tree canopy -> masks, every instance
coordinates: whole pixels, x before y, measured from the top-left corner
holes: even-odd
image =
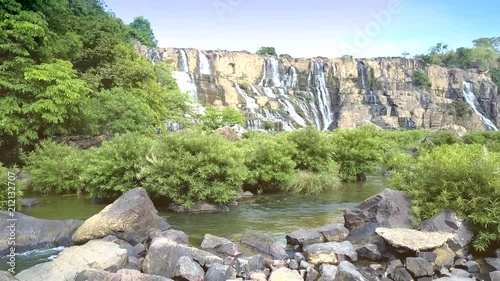
[[[277,55],[276,51],[274,47],[260,47],[259,50],[257,50],[256,54],[259,55]]]

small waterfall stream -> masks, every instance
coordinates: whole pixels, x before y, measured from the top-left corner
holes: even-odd
[[[199,68],[200,74],[205,75],[210,75],[212,74],[209,60],[207,56],[204,52],[200,51],[198,51],[199,63]]]
[[[469,104],[480,119],[486,128],[490,131],[498,131],[498,129],[491,120],[486,117],[480,112],[481,106],[478,102],[476,96],[474,95],[473,88],[473,83],[464,81],[463,86],[463,91],[464,97],[467,103]]]

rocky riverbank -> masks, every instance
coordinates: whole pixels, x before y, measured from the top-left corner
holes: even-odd
[[[191,246],[187,235],[179,230],[174,230],[157,212],[145,190],[140,187],[126,193],[99,213],[85,221],[48,221],[20,215],[18,219],[17,247],[24,250],[58,246],[68,246],[54,261],[43,263],[22,271],[13,276],[8,272],[0,272],[0,280],[23,280],[30,281],[63,280],[90,281],[117,280],[162,281],[166,280],[211,281],[225,280],[284,281],[305,280],[309,281],[344,280],[500,280],[500,248],[494,258],[476,259],[470,255],[468,249],[473,236],[471,228],[451,210],[445,210],[431,219],[425,221],[416,229],[412,229],[410,211],[411,203],[403,192],[387,190],[362,202],[354,208],[346,211],[344,224],[331,224],[313,229],[298,230],[286,236],[288,247],[284,248],[265,233],[247,232],[236,242],[225,238],[206,234],[200,248]],[[0,244],[0,253],[8,252],[8,245]],[[2,225],[1,233],[7,228]]]

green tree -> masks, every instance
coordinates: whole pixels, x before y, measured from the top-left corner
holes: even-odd
[[[259,55],[270,55],[275,56],[277,55],[276,51],[274,47],[261,47],[257,50],[256,54]]]
[[[132,36],[144,45],[150,48],[156,47],[157,45],[157,41],[152,30],[150,21],[145,18],[141,16],[135,18],[134,19],[129,25],[130,29],[131,27]]]
[[[234,108],[230,107],[225,107],[221,110],[213,106],[208,106],[204,109],[206,110],[205,114],[200,117],[201,122],[204,129],[214,130],[225,126],[229,126],[238,124],[242,126],[245,124],[243,116],[241,112]]]
[[[428,90],[432,87],[432,83],[429,77],[425,71],[418,69],[414,72],[414,81],[415,85],[423,88]]]

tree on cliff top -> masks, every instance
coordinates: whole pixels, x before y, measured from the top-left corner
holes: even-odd
[[[130,29],[131,27],[132,36],[146,46],[150,48],[156,47],[157,45],[157,40],[156,40],[153,32],[151,27],[151,23],[148,20],[141,16],[134,18],[134,21],[129,24]]]
[[[259,50],[257,50],[256,54],[259,55],[277,55],[276,51],[274,47],[260,47]]]

